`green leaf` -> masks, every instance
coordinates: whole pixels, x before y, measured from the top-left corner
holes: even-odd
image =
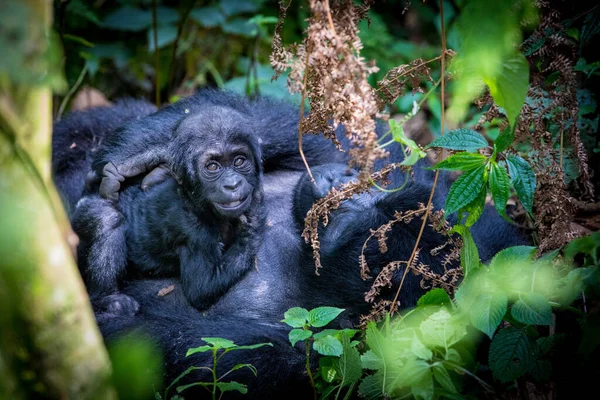
[[[464,224],[469,229],[480,217],[484,211],[487,191],[486,185],[483,185],[481,188],[479,193],[476,198],[462,209],[462,212],[466,212],[468,214]]]
[[[383,362],[382,358],[372,351],[370,349],[360,356],[362,367],[363,369],[378,370],[383,367]]]
[[[309,312],[305,308],[295,307],[290,309],[284,313],[284,319],[281,321],[294,328],[302,328],[307,323]]]
[[[489,181],[491,192],[495,207],[499,214],[508,219],[506,215],[505,210],[508,199],[510,196],[510,179],[505,168],[504,168],[494,163],[491,166]]]
[[[525,329],[521,329],[509,326],[499,331],[494,337],[490,345],[489,356],[489,365],[495,378],[503,382],[509,382],[513,381],[521,376],[533,366],[535,362],[535,344],[527,334]]]
[[[269,343],[261,343],[250,345],[235,346],[235,347],[226,349],[229,351],[246,350],[251,350],[266,346],[270,346],[273,347],[273,343],[267,342]]]
[[[350,346],[350,341],[347,336],[343,336],[341,340],[343,352],[339,359],[334,361],[334,366],[337,372],[342,378],[341,387],[349,386],[359,380],[362,374],[361,361],[360,355],[358,351],[355,347]]]
[[[125,31],[142,31],[151,26],[152,24],[152,12],[147,10],[142,10],[128,6],[124,6],[109,14],[104,19],[103,26],[107,28]]]
[[[219,382],[215,385],[219,388],[221,392],[236,391],[240,393],[245,394],[247,393],[247,389],[246,385],[233,381],[229,382]]]
[[[254,13],[259,10],[263,2],[262,0],[221,0],[220,3],[222,9],[226,16],[230,16],[239,14],[244,13]]]
[[[426,148],[438,147],[453,150],[463,150],[469,152],[474,152],[479,149],[484,148],[488,146],[488,142],[482,135],[475,131],[464,128],[448,131],[447,133],[430,143]]]
[[[256,36],[258,32],[256,24],[244,18],[236,18],[230,21],[226,21],[222,26],[222,30],[226,33],[248,37],[252,37]]]
[[[187,350],[186,357],[187,357],[194,354],[203,352],[210,351],[214,348],[213,347],[206,345],[195,348],[191,348]]]
[[[294,329],[289,332],[289,339],[292,346],[296,346],[294,345],[299,341],[303,341],[311,337],[313,333],[309,330],[299,329]]]
[[[445,389],[452,393],[458,393],[458,392],[447,370],[441,365],[433,365],[433,374],[436,381]]]
[[[536,177],[529,163],[519,156],[509,156],[507,159],[511,181],[523,205],[528,212],[532,214],[533,201],[536,184]]]
[[[552,309],[548,300],[541,294],[531,292],[521,294],[519,300],[512,306],[511,313],[516,320],[525,324],[538,325],[552,325]]]
[[[410,385],[411,389],[411,392],[415,399],[420,399],[429,400],[433,398],[434,394],[434,387],[432,374],[431,369],[429,364],[425,362],[420,362],[419,368],[421,366],[420,374],[420,378]]]
[[[429,291],[418,300],[417,305],[419,307],[424,307],[430,305],[451,305],[452,302],[449,296],[444,289],[436,288]]]
[[[177,392],[180,393],[188,389],[189,388],[197,386],[210,387],[214,386],[213,385],[213,382],[195,382],[190,384],[179,386],[176,389]]]
[[[172,43],[176,40],[177,34],[177,27],[173,25],[161,25],[157,27],[157,41],[159,49],[164,47]],[[154,40],[154,31],[152,27],[148,31],[147,35],[148,45],[148,50],[150,53],[154,52],[156,48]]]
[[[308,315],[308,322],[310,326],[317,327],[323,327],[328,324],[335,319],[338,315],[344,311],[344,309],[337,308],[333,307],[318,307],[310,311]]]
[[[250,369],[254,375],[255,376],[257,376],[257,371],[255,367],[252,364],[246,363],[242,364],[238,364],[233,367],[232,367],[230,371],[233,371],[244,368]]]
[[[473,272],[479,269],[480,265],[481,265],[480,258],[477,247],[475,243],[470,230],[466,227],[462,225],[455,225],[453,229],[456,232],[460,234],[463,240],[463,245],[461,249],[460,257],[461,267],[462,267],[465,279]]]
[[[529,64],[524,55],[517,51],[513,55],[503,60],[500,72],[496,75],[492,77],[484,77],[484,81],[489,88],[495,103],[504,109],[510,124],[511,128],[503,131],[495,142],[498,151],[502,151],[509,147],[514,137],[513,130],[520,112],[525,100],[529,86]]]
[[[336,357],[320,357],[319,360],[319,364],[318,371],[325,382],[331,383],[337,376],[337,372],[333,364],[339,359]]]
[[[214,348],[219,349],[223,348],[225,349],[229,348],[236,347],[235,343],[232,341],[226,339],[215,337],[209,337],[200,339],[213,346]]]
[[[532,262],[537,247],[529,246],[513,246],[502,250],[495,255],[492,259],[489,265],[489,269],[503,268],[516,262]]]
[[[218,7],[214,6],[207,6],[209,7],[195,8],[189,14],[190,18],[197,22],[202,26],[209,28],[215,27],[219,26],[225,22],[225,17]]]
[[[326,336],[326,337],[314,340],[313,346],[314,350],[320,354],[326,356],[339,356],[343,353],[343,349],[342,344],[339,339],[333,336]]]
[[[418,358],[425,360],[431,360],[433,356],[433,352],[420,341],[415,331],[413,329],[413,337],[410,343],[410,348],[412,353]]]
[[[424,321],[420,324],[419,328],[422,334],[422,339],[429,348],[434,347],[441,347],[446,348],[451,346],[461,340],[466,334],[466,327],[459,320],[452,318],[452,315],[444,308],[432,314]]]
[[[485,184],[484,178],[485,166],[483,165],[479,167],[463,174],[452,184],[445,205],[446,216],[464,207],[473,201],[480,193],[481,189]]]
[[[449,157],[430,168],[436,170],[461,171],[468,171],[478,167],[482,165],[486,162],[487,158],[481,154],[477,153],[460,152]]]
[[[494,333],[500,324],[507,310],[508,298],[503,292],[495,292],[491,293],[483,293],[477,296],[469,311],[470,319],[474,327],[485,333],[491,338],[494,336]]]

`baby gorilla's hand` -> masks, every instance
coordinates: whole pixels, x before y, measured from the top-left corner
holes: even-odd
[[[140,309],[138,302],[129,296],[119,293],[106,296],[92,303],[95,311],[100,313],[104,313],[127,316],[134,316]]]

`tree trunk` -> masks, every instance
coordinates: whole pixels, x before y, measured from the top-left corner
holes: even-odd
[[[0,376],[0,398],[105,399],[117,398],[110,380],[109,359],[91,309],[88,298],[67,242],[73,243],[74,236],[50,177],[51,108],[51,85],[57,81],[50,60],[49,35],[52,7],[52,0],[4,0],[0,6],[0,25],[12,18],[12,26],[0,31],[0,43],[14,43],[6,57],[14,57],[18,68],[12,68],[9,62],[0,64]],[[11,29],[26,33],[18,36]],[[37,80],[32,77],[36,72],[40,75]]]

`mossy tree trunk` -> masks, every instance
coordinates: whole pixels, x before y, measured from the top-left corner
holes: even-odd
[[[87,295],[74,261],[68,242],[73,245],[73,234],[51,179],[50,167],[51,149],[51,88],[61,81],[56,66],[56,49],[52,46],[49,32],[52,9],[52,0],[3,0],[0,5],[0,48],[8,49],[0,61],[0,392],[0,398],[105,399],[117,398],[110,382],[110,366],[107,353],[93,316]]]

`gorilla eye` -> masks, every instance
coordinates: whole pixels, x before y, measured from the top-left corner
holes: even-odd
[[[205,168],[210,171],[215,171],[219,169],[219,165],[217,162],[211,161],[206,164]]]
[[[242,156],[239,156],[235,158],[234,162],[234,166],[239,167],[243,165],[245,163],[246,159],[246,158]]]

